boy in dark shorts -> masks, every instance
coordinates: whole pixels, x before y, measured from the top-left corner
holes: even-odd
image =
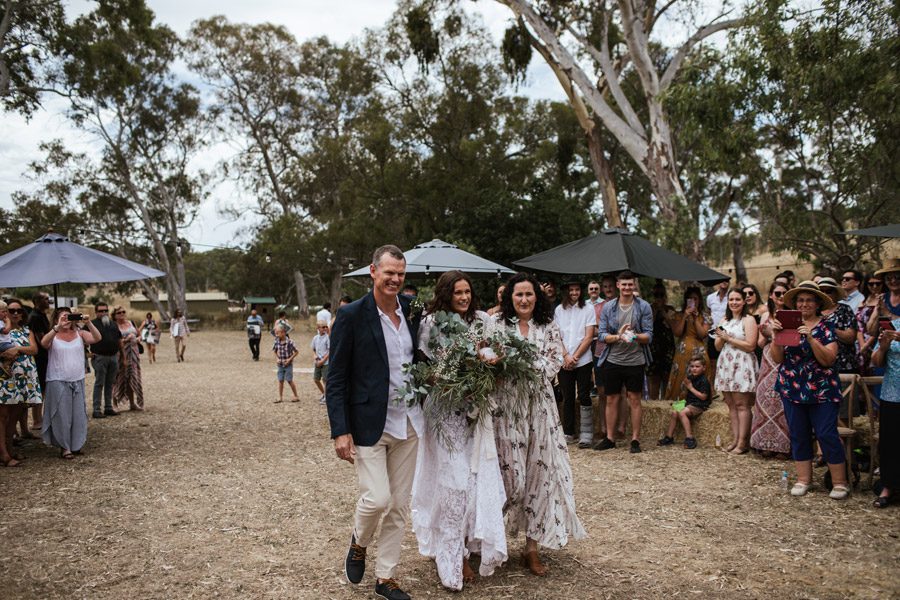
[[[666,446],[674,443],[674,435],[679,419],[685,431],[684,447],[691,450],[698,446],[692,432],[691,421],[708,409],[711,403],[711,386],[705,375],[705,360],[701,357],[695,357],[689,362],[688,375],[682,383],[682,388],[685,394],[685,400],[674,403],[669,425],[666,435],[658,441],[658,446]]]

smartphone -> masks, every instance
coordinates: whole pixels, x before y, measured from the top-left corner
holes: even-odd
[[[878,321],[880,329],[885,330],[892,331],[896,330],[894,326],[890,317],[879,317]]]
[[[783,330],[776,332],[774,339],[774,343],[786,346],[800,346],[801,338],[796,329],[803,323],[801,312],[797,310],[780,310],[776,311],[775,318],[783,325]]]
[[[71,322],[73,322],[82,321],[84,318],[83,314],[77,313],[68,313],[67,316],[67,320]]]
[[[686,308],[691,309],[692,309],[696,308],[696,300],[693,298],[689,298],[686,304]]]

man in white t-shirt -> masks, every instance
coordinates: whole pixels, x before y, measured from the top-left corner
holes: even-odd
[[[564,364],[558,374],[558,379],[563,398],[563,429],[567,442],[572,443],[578,442],[580,447],[589,449],[593,440],[593,419],[592,402],[590,397],[592,366],[592,355],[590,349],[596,330],[596,317],[593,305],[587,304],[582,296],[582,288],[580,282],[570,281],[563,286],[560,304],[556,307],[554,319],[559,327],[562,336]],[[575,433],[575,406],[576,398],[580,407],[581,426],[579,437]]]
[[[727,293],[730,283],[729,279],[718,283],[715,290],[707,296],[706,301],[707,306],[710,311],[714,325],[718,325],[725,315],[727,307]]]
[[[316,313],[316,319],[317,323],[323,321],[326,323],[331,323],[332,317],[330,310],[331,306],[331,302],[326,302],[323,304],[323,308]]]

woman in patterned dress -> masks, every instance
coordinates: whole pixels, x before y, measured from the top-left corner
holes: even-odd
[[[514,333],[534,344],[539,352],[534,366],[543,376],[535,395],[524,403],[515,396],[516,387],[510,384],[502,386],[496,393],[495,436],[499,461],[507,498],[505,510],[509,534],[515,537],[520,529],[525,529],[526,541],[522,559],[523,565],[536,575],[544,575],[547,570],[538,557],[538,546],[555,549],[565,546],[570,535],[576,539],[584,538],[585,532],[576,514],[572,476],[567,447],[560,422],[551,382],[563,364],[563,348],[559,329],[553,321],[553,307],[541,291],[537,279],[519,272],[508,281],[501,300],[501,312],[495,316],[495,326],[511,327]],[[519,419],[514,419],[507,407],[528,404],[528,413]]]
[[[20,300],[13,298],[7,301],[9,317],[12,327],[10,332],[11,340],[18,346],[1,353],[4,359],[14,360],[11,376],[0,380],[0,463],[9,467],[19,466],[24,456],[14,452],[12,443],[17,421],[28,406],[43,404],[35,361],[33,357],[37,354],[37,344],[33,335],[25,324],[25,311]]]
[[[148,312],[138,332],[141,340],[146,343],[149,363],[156,363],[156,349],[159,342],[159,326],[153,317],[152,313]]]
[[[726,451],[736,454],[745,454],[749,451],[752,398],[756,388],[758,367],[754,351],[757,346],[758,328],[754,317],[750,314],[741,287],[733,287],[728,291],[726,313],[716,330],[715,347],[721,353],[718,359],[715,383],[715,388],[723,394],[724,400],[729,409],[733,441]]]
[[[813,452],[812,439],[813,430],[821,448],[832,478],[833,486],[830,497],[837,500],[845,499],[849,494],[846,474],[844,449],[837,430],[837,422],[842,395],[837,371],[833,367],[839,349],[834,324],[822,316],[822,310],[833,307],[833,301],[811,281],[805,281],[785,294],[785,306],[801,311],[802,324],[797,328],[801,340],[798,346],[785,346],[772,342],[772,358],[779,366],[776,390],[781,395],[791,436],[791,449],[798,479],[791,491],[792,496],[804,496],[811,485]],[[778,319],[772,319],[772,328],[776,333],[783,328]]]
[[[498,462],[490,415],[483,421],[490,424],[471,431],[465,414],[455,415],[439,424],[428,421],[434,413],[427,409],[433,400],[430,396],[425,402],[426,429],[419,441],[411,504],[413,530],[416,536],[421,554],[434,559],[441,582],[446,588],[459,591],[476,577],[468,561],[469,552],[481,553],[479,575],[488,576],[508,559],[503,517],[503,509],[506,497]],[[433,359],[428,341],[437,333],[434,316],[437,311],[455,312],[472,327],[483,332],[489,315],[477,310],[470,278],[460,271],[450,271],[443,274],[436,283],[434,297],[420,326],[418,348],[427,360]],[[441,428],[441,436],[437,432],[437,425]]]
[[[780,395],[775,390],[778,366],[771,357],[771,343],[774,333],[771,326],[771,321],[775,316],[776,311],[782,310],[784,303],[784,295],[788,290],[787,286],[779,282],[771,284],[769,292],[769,311],[762,317],[758,345],[763,349],[756,391],[756,400],[753,412],[750,439],[750,447],[764,456],[777,455],[788,456],[790,452],[790,437]]]
[[[114,320],[122,336],[122,348],[119,355],[119,366],[114,383],[113,392],[113,404],[117,408],[124,403],[127,397],[132,411],[144,411],[144,403],[141,376],[141,371],[138,332],[134,324],[126,318],[126,310],[120,306],[116,306],[113,311]]]
[[[665,399],[671,401],[679,400],[681,393],[681,384],[687,376],[689,364],[692,358],[697,357],[702,358],[707,366],[706,373],[707,377],[711,376],[710,362],[707,357],[706,344],[707,336],[711,322],[709,315],[704,306],[702,295],[698,287],[691,286],[686,289],[683,295],[683,303],[682,310],[676,313],[671,323],[672,332],[676,339],[674,356],[665,394]]]

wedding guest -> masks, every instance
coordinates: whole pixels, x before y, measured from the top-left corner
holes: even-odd
[[[298,390],[293,380],[293,361],[300,352],[292,340],[288,337],[285,329],[277,324],[274,331],[276,338],[273,344],[273,352],[276,358],[276,379],[278,383],[278,399],[274,403],[282,403],[284,399],[284,384],[287,382],[293,394],[292,402],[299,402]],[[314,376],[317,385],[325,392],[321,385],[322,372],[317,360]],[[320,329],[327,329],[326,325],[322,322]],[[319,403],[324,404],[324,394]],[[315,338],[312,346],[315,350]],[[325,359],[327,363],[327,350]],[[327,364],[325,368],[327,374]]]
[[[188,326],[187,320],[182,310],[176,309],[173,317],[170,323],[170,332],[174,342],[177,362],[184,362],[184,357],[187,339],[190,335],[190,330]]]
[[[649,397],[652,400],[660,399],[663,386],[668,380],[674,359],[675,349],[675,340],[672,328],[675,318],[675,308],[667,303],[667,291],[661,280],[657,280],[653,288],[653,299],[651,306],[653,313],[653,338],[650,345],[650,352],[652,360],[647,370]]]
[[[435,399],[430,397],[425,400],[426,427],[419,442],[415,476],[412,492],[412,523],[421,554],[434,559],[442,586],[452,590],[459,590],[476,578],[468,560],[470,553],[480,553],[480,575],[488,576],[508,559],[503,513],[506,496],[498,462],[491,415],[487,415],[483,422],[487,424],[473,430],[468,426],[466,414],[452,414],[440,423],[431,422],[438,412],[432,409]],[[473,335],[483,335],[489,316],[478,310],[469,276],[456,270],[442,274],[435,285],[433,301],[427,306],[419,331],[418,349],[427,361],[435,360],[429,345],[438,332],[434,314],[442,311],[459,315],[468,325]]]
[[[144,411],[144,404],[138,334],[135,324],[127,319],[126,312],[122,306],[116,306],[113,310],[113,316],[115,323],[121,334],[121,348],[119,358],[119,367],[116,374],[113,389],[113,404],[117,408],[128,400],[131,411]]]
[[[856,313],[857,323],[857,333],[858,354],[861,374],[868,375],[879,375],[883,373],[875,373],[870,365],[870,359],[873,347],[877,342],[878,335],[870,335],[867,329],[869,319],[873,313],[877,313],[880,301],[883,295],[883,281],[881,277],[873,275],[866,277],[864,289],[866,294],[864,301],[860,303]],[[876,367],[880,372],[883,368]]]
[[[878,343],[872,355],[872,365],[884,368],[884,376],[880,391],[879,430],[879,457],[881,490],[874,502],[875,508],[884,508],[894,500],[894,491],[900,489],[900,318],[894,318],[891,323],[893,330],[881,329],[878,339]]]
[[[537,347],[539,356],[534,367],[542,376],[542,383],[528,403],[529,411],[524,419],[515,420],[503,407],[522,402],[515,397],[516,388],[511,381],[497,391],[496,403],[502,412],[495,419],[495,435],[499,462],[507,498],[506,509],[509,532],[514,538],[520,529],[525,529],[526,541],[522,557],[523,564],[533,575],[544,576],[547,571],[538,554],[539,547],[557,549],[566,545],[570,535],[577,540],[585,536],[585,532],[576,513],[572,475],[567,446],[560,423],[552,387],[552,380],[562,366],[564,349],[558,327],[553,320],[553,305],[534,277],[519,272],[508,280],[501,304],[501,313],[494,317],[499,325],[512,328],[514,332]]]
[[[837,372],[833,367],[838,351],[834,325],[822,316],[822,309],[833,308],[833,301],[811,281],[803,281],[784,295],[785,306],[800,311],[802,322],[797,331],[802,338],[798,346],[786,346],[772,341],[772,360],[779,365],[776,390],[781,395],[791,437],[791,450],[797,474],[797,481],[791,490],[793,497],[806,495],[812,480],[813,430],[825,458],[834,484],[829,497],[844,500],[849,494],[846,475],[844,450],[837,428],[841,391]],[[781,324],[775,317],[770,323],[775,334],[783,329]]]
[[[854,311],[848,305],[841,302],[844,298],[844,291],[832,277],[822,277],[818,283],[820,290],[825,293],[831,298],[833,305],[831,309],[823,310],[823,315],[827,317],[834,325],[838,343],[838,354],[834,366],[838,373],[855,374],[859,369],[858,359],[856,355],[857,322]]]
[[[159,340],[159,325],[153,317],[152,313],[148,312],[139,330],[139,338],[146,344],[147,348],[148,359],[151,364],[156,362],[156,351]]]
[[[110,318],[108,304],[99,301],[95,306],[96,317],[93,321],[94,326],[101,334],[101,339],[90,346],[91,357],[91,363],[94,373],[94,382],[92,398],[93,409],[92,418],[97,419],[118,415],[113,406],[113,388],[118,368],[118,363],[121,346],[121,333],[114,321]]]
[[[748,312],[754,319],[758,326],[764,317],[768,312],[768,305],[761,296],[759,290],[755,285],[747,283],[741,286],[745,302],[748,308]],[[757,365],[761,361],[762,355],[762,349],[758,344],[754,349]]]
[[[88,427],[84,383],[85,377],[84,358],[86,346],[99,342],[102,335],[91,320],[73,321],[69,319],[71,312],[68,307],[59,307],[53,313],[54,326],[41,338],[41,346],[48,350],[47,386],[45,390],[45,417],[41,435],[46,445],[59,447],[61,458],[70,460],[80,453],[87,439]]]
[[[596,332],[596,319],[593,307],[586,304],[582,294],[581,284],[577,281],[571,281],[563,285],[561,302],[554,310],[554,320],[559,328],[563,344],[563,365],[558,374],[559,387],[563,397],[563,429],[567,443],[578,443],[580,448],[589,448],[593,441],[593,405],[590,397],[591,385],[591,359],[590,346]],[[575,427],[576,421],[575,409],[576,401],[580,408],[580,433],[576,435]]]
[[[866,327],[868,335],[879,336],[879,328],[878,321],[879,317],[888,317],[892,318],[900,316],[900,258],[893,258],[886,263],[883,268],[875,272],[875,276],[881,278],[887,289],[880,296],[877,308],[870,317]]]
[[[673,444],[675,431],[679,422],[681,423],[685,432],[684,445],[686,449],[696,449],[697,443],[692,432],[692,420],[699,416],[708,409],[711,404],[711,387],[705,376],[705,363],[701,357],[694,357],[689,364],[689,373],[682,383],[682,391],[684,395],[684,405],[680,408],[673,406],[669,425],[664,437],[657,442],[657,446],[667,446]]]
[[[487,310],[487,314],[491,317],[501,311],[501,300],[505,287],[505,283],[498,286],[496,293],[496,304]]]
[[[769,289],[768,311],[762,318],[759,330],[758,346],[762,348],[762,355],[758,377],[754,407],[751,424],[750,447],[766,457],[775,456],[790,457],[790,435],[780,394],[775,389],[778,373],[778,364],[773,361],[771,354],[771,342],[774,335],[770,321],[775,318],[776,312],[784,307],[784,295],[788,290],[786,283],[774,282]]]
[[[865,298],[864,293],[859,289],[863,282],[863,277],[861,272],[857,270],[846,270],[841,277],[841,286],[845,296],[841,303],[847,304],[855,314]]]
[[[607,344],[604,352],[597,360],[605,386],[606,396],[606,436],[593,446],[600,451],[615,448],[614,429],[618,416],[619,400],[622,388],[626,388],[626,394],[631,412],[632,439],[630,445],[630,453],[641,453],[640,434],[642,415],[641,399],[643,388],[645,368],[651,361],[648,345],[652,342],[653,328],[653,314],[649,304],[634,294],[635,275],[629,271],[623,271],[617,275],[618,298],[607,303],[602,310],[598,336]]]
[[[677,340],[670,374],[666,390],[665,399],[671,401],[679,400],[681,382],[687,377],[689,363],[694,357],[701,358],[707,366],[706,373],[708,380],[711,374],[708,364],[706,341],[711,323],[711,318],[705,308],[699,288],[694,286],[689,286],[684,290],[682,308],[673,316],[671,325],[673,334]]]
[[[0,461],[4,466],[11,467],[19,466],[24,458],[21,454],[13,450],[13,438],[17,422],[29,406],[43,403],[34,357],[37,353],[37,344],[33,335],[25,323],[26,313],[21,300],[11,297],[7,302],[9,318],[12,328],[10,332],[11,338],[16,347],[10,348],[0,354],[4,360],[14,360],[15,364],[12,370],[12,376],[0,380]]]
[[[250,314],[246,321],[246,327],[248,339],[248,344],[251,351],[252,360],[258,361],[260,356],[260,347],[262,332],[264,325],[263,317],[259,316],[256,309],[251,309]]]
[[[38,341],[50,330],[51,324],[46,314],[50,306],[50,298],[46,292],[40,291],[32,296],[33,308],[28,320],[28,327]],[[45,390],[48,355],[47,350],[38,343],[38,353],[35,358],[41,390]],[[31,409],[32,415],[32,425],[30,429],[40,431],[42,428],[42,405],[33,405]]]
[[[757,345],[758,328],[754,317],[749,314],[741,287],[734,287],[729,290],[727,296],[728,304],[724,318],[720,321],[716,329],[715,346],[720,353],[714,387],[723,394],[724,401],[728,407],[733,441],[725,450],[734,454],[746,454],[749,450],[752,398],[756,388],[758,368],[754,352]]]

